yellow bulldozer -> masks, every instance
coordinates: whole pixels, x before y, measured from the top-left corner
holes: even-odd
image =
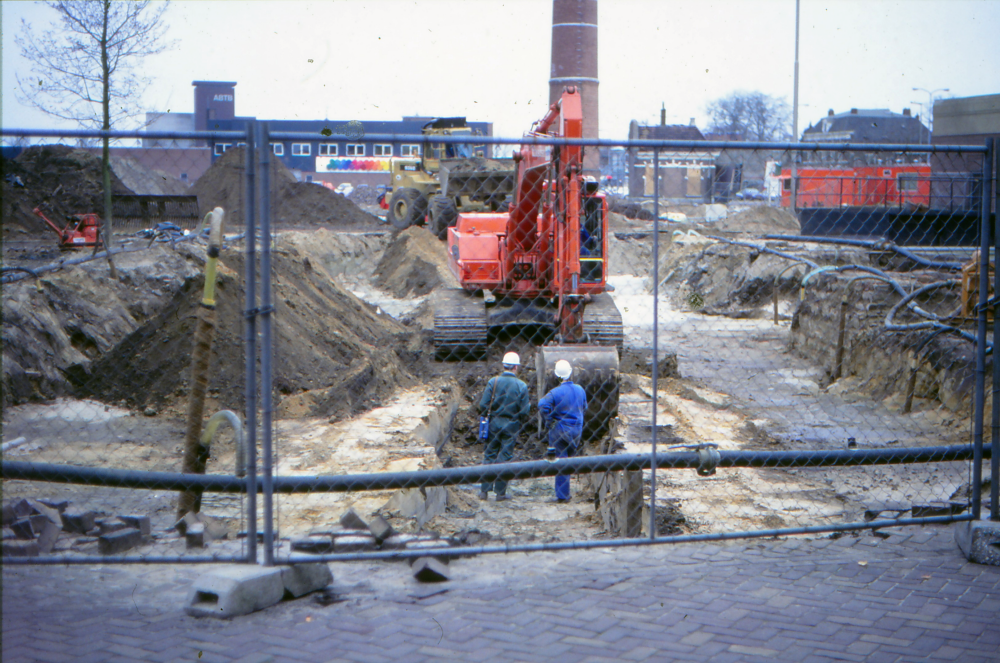
[[[439,118],[421,128],[426,140],[419,158],[393,158],[391,168],[391,189],[386,191],[387,220],[396,228],[401,230],[413,225],[425,225],[442,240],[447,238],[447,229],[455,224],[459,212],[488,212],[505,211],[514,190],[516,175],[516,167],[512,159],[492,159],[485,156],[488,147],[481,145],[434,142],[434,136],[472,136],[477,134],[463,118]]]

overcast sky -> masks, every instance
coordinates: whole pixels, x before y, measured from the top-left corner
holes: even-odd
[[[496,135],[518,136],[544,113],[548,93],[552,12],[550,0],[403,0],[297,2],[174,0],[166,16],[174,49],[144,62],[153,83],[143,104],[147,110],[192,112],[194,79],[236,81],[236,114],[268,119],[396,120],[405,115],[467,116],[470,120],[494,122]],[[668,123],[707,125],[706,104],[737,90],[758,91],[793,102],[795,0],[603,0],[599,5],[600,136],[624,139],[630,120],[658,122],[661,102],[666,104]],[[828,113],[860,108],[910,109],[919,114],[929,91],[950,88],[935,95],[961,97],[1000,93],[1000,0],[801,0],[799,132]],[[5,127],[62,127],[56,120],[18,104],[14,73],[27,71],[13,40],[23,18],[42,28],[55,13],[41,4],[2,0],[2,122]]]

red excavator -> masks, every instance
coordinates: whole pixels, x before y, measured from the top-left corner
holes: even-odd
[[[33,212],[49,225],[59,236],[59,250],[69,250],[77,248],[92,247],[96,246],[100,240],[100,217],[95,214],[79,214],[69,217],[69,222],[62,230],[52,221],[44,215],[40,208],[36,207]]]
[[[539,397],[555,384],[554,362],[566,358],[574,368],[573,381],[585,388],[588,397],[585,436],[591,439],[606,432],[618,409],[618,353],[623,341],[621,315],[607,290],[608,205],[595,179],[583,176],[583,147],[572,145],[549,146],[524,143],[514,157],[517,167],[516,191],[507,213],[461,213],[448,234],[449,265],[462,287],[438,292],[434,314],[434,342],[438,358],[472,354],[482,355],[493,338],[518,334],[544,342],[536,356]],[[582,136],[582,109],[579,91],[570,87],[526,136],[578,138]]]

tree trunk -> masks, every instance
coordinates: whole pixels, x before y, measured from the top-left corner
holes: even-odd
[[[112,195],[109,138],[106,134],[102,140],[102,165],[104,204],[104,221],[102,235],[111,278],[117,280],[117,274],[111,251],[113,245],[112,222]],[[110,10],[110,0],[103,0],[103,27],[101,41],[101,54],[103,93],[102,97],[103,113],[103,130],[107,132],[110,128],[110,75],[108,63],[107,42],[108,18]]]

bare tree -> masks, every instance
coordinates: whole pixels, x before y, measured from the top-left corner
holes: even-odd
[[[727,134],[738,140],[755,141],[779,141],[791,139],[790,110],[784,99],[777,98],[758,92],[746,92],[738,91],[710,103],[706,109],[710,121],[709,132]]]
[[[27,21],[22,21],[21,31],[15,39],[22,55],[31,62],[31,78],[18,76],[19,100],[55,117],[76,122],[83,126],[107,131],[139,113],[139,102],[150,81],[142,76],[139,65],[145,57],[159,53],[170,45],[162,42],[166,27],[162,19],[168,3],[152,4],[149,0],[122,2],[107,0],[73,0],[47,3],[58,15],[60,29],[35,32]],[[109,249],[111,244],[111,197],[109,139],[103,136],[104,242]]]
[[[21,31],[14,39],[22,54],[31,64],[31,76],[18,76],[18,99],[52,116],[76,122],[85,127],[105,130],[137,115],[140,111],[139,102],[150,81],[142,76],[140,66],[143,58],[159,53],[169,46],[163,39],[166,27],[162,19],[168,3],[153,4],[147,0],[135,2],[112,2],[108,0],[46,2],[57,14],[59,30],[51,28],[38,32],[26,21],[22,21]]]

